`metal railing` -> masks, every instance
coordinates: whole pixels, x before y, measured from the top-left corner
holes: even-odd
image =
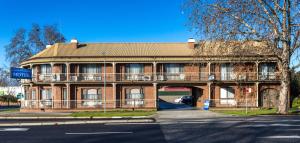
[[[257,101],[259,101],[255,98],[246,98],[248,99],[244,98],[238,99],[230,98],[226,98],[224,99],[210,99],[210,107],[236,107],[234,108],[243,107],[257,107]]]
[[[85,100],[55,100],[48,99],[44,100],[22,100],[21,103],[21,108],[26,109],[104,109],[104,107],[109,109],[110,108],[155,108],[156,106],[156,100],[154,99],[134,99],[114,100],[105,100],[107,101],[101,100],[91,100],[93,99]]]
[[[258,81],[256,80],[263,81],[276,81],[280,80],[280,72],[258,72],[260,73],[253,72],[224,72],[226,73],[218,72],[213,72],[209,74],[208,72],[193,72],[171,73],[167,73],[159,73],[155,74],[151,73],[137,73],[139,74],[131,73],[105,73],[107,74],[101,73],[63,73],[45,74],[41,74],[33,75],[32,82],[62,82],[67,81],[68,77],[70,82],[104,82],[104,75],[106,78],[106,82],[123,81]],[[31,80],[22,80],[22,83],[26,83],[31,82]]]

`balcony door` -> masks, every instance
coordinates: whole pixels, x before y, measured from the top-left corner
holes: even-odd
[[[233,74],[233,68],[231,64],[227,63],[225,64],[221,64],[221,80],[230,80],[234,79]]]

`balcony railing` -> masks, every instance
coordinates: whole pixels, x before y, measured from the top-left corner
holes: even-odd
[[[156,104],[156,100],[154,99],[134,99],[114,100],[105,100],[107,101],[101,100],[95,100],[89,99],[91,100],[22,100],[21,103],[21,108],[26,109],[104,109],[104,107],[109,108],[155,108]]]
[[[159,82],[168,81],[196,81],[194,82],[201,81],[255,81],[259,80],[260,81],[276,81],[280,80],[280,73],[276,72],[271,72],[267,73],[265,72],[261,73],[251,72],[229,72],[225,73],[217,72],[212,72],[209,76],[209,73],[205,72],[186,72],[184,73],[157,73],[159,74],[147,73],[134,74],[128,73],[105,73],[107,74],[101,73],[74,73],[66,74],[68,73],[43,74],[33,75],[32,82],[63,82],[67,81],[67,77],[69,76],[69,82],[104,82],[104,80],[107,82],[122,81],[126,82],[127,81],[161,81]],[[30,80],[22,80],[22,83],[30,82]]]

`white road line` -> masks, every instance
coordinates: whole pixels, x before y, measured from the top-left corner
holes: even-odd
[[[279,130],[286,131],[284,130],[291,131],[300,131],[300,129],[277,129]]]
[[[28,128],[0,128],[0,131],[4,132],[7,131],[26,131],[30,129]]]
[[[288,136],[271,136],[257,137],[259,138],[272,139],[300,139],[300,136],[296,135],[292,135]]]
[[[160,123],[106,123],[103,125],[151,125],[154,124],[152,125],[158,124]]]
[[[77,132],[78,133],[74,132],[76,133],[66,133],[64,134],[71,135],[87,135],[102,134],[131,134],[134,132],[81,132],[83,133]]]
[[[299,127],[300,125],[288,124],[256,124],[252,125],[245,125],[235,126],[239,128],[256,127],[271,127],[269,126],[276,127]]]

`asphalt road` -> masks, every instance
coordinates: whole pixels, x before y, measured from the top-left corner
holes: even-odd
[[[255,142],[262,143],[274,143],[278,142],[283,143],[300,143],[300,116],[278,116],[276,117],[261,117],[247,118],[229,117],[207,118],[193,118],[167,119],[159,120],[159,123],[121,123],[99,124],[71,125],[41,126],[7,127],[0,127],[0,143],[81,143],[162,143],[202,143],[218,143],[216,142],[225,143],[233,142],[242,143],[251,143]]]

